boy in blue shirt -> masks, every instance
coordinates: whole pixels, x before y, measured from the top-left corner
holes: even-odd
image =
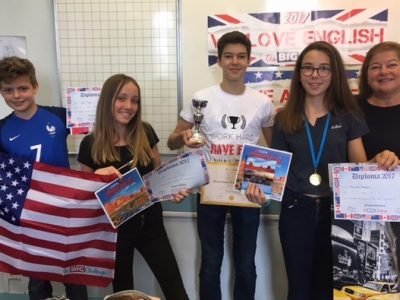
[[[6,153],[56,166],[69,168],[67,143],[66,139],[69,131],[66,127],[66,112],[65,108],[57,107],[39,106],[34,99],[38,91],[38,84],[35,73],[35,69],[32,63],[26,59],[15,57],[10,57],[0,60],[0,92],[6,103],[13,111],[11,114],[0,120],[0,152]],[[38,300],[52,297],[52,287],[49,281],[47,281],[30,278],[28,287],[30,300]],[[86,286],[73,284],[65,284],[67,297],[72,300],[88,300]]]

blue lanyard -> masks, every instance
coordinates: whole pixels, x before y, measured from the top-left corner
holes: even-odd
[[[323,133],[317,156],[317,158],[315,158],[314,142],[311,134],[310,127],[307,117],[305,115],[306,123],[305,121],[306,129],[308,140],[310,150],[314,168],[314,170],[317,170],[322,154],[326,141],[327,134],[331,116],[330,112],[328,112]]]

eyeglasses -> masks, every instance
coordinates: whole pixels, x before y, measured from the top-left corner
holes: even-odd
[[[329,76],[332,70],[330,66],[313,67],[311,66],[305,65],[307,66],[301,66],[301,71],[304,76],[312,76],[312,75],[316,69],[318,76],[323,77]]]

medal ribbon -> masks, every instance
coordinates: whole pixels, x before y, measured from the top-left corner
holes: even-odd
[[[311,154],[312,159],[315,172],[316,172],[318,166],[321,158],[324,147],[326,143],[326,139],[331,116],[330,112],[328,112],[327,117],[324,128],[323,134],[320,145],[318,150],[317,157],[315,157],[314,143],[313,140],[311,133],[310,126],[307,118],[305,115],[306,123],[305,121],[307,135],[308,139],[308,142]]]

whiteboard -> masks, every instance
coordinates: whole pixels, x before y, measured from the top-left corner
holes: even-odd
[[[177,54],[177,11],[176,0],[137,0],[129,1],[111,0],[107,1],[89,0],[84,1],[54,0],[58,62],[63,99],[65,104],[66,89],[70,87],[100,87],[107,78],[116,73],[123,73],[131,76],[137,80],[141,88],[143,119],[152,125],[160,139],[158,146],[161,153],[173,153],[167,147],[167,137],[175,129],[178,103]],[[80,142],[79,138],[70,144],[72,152],[76,152]]]

